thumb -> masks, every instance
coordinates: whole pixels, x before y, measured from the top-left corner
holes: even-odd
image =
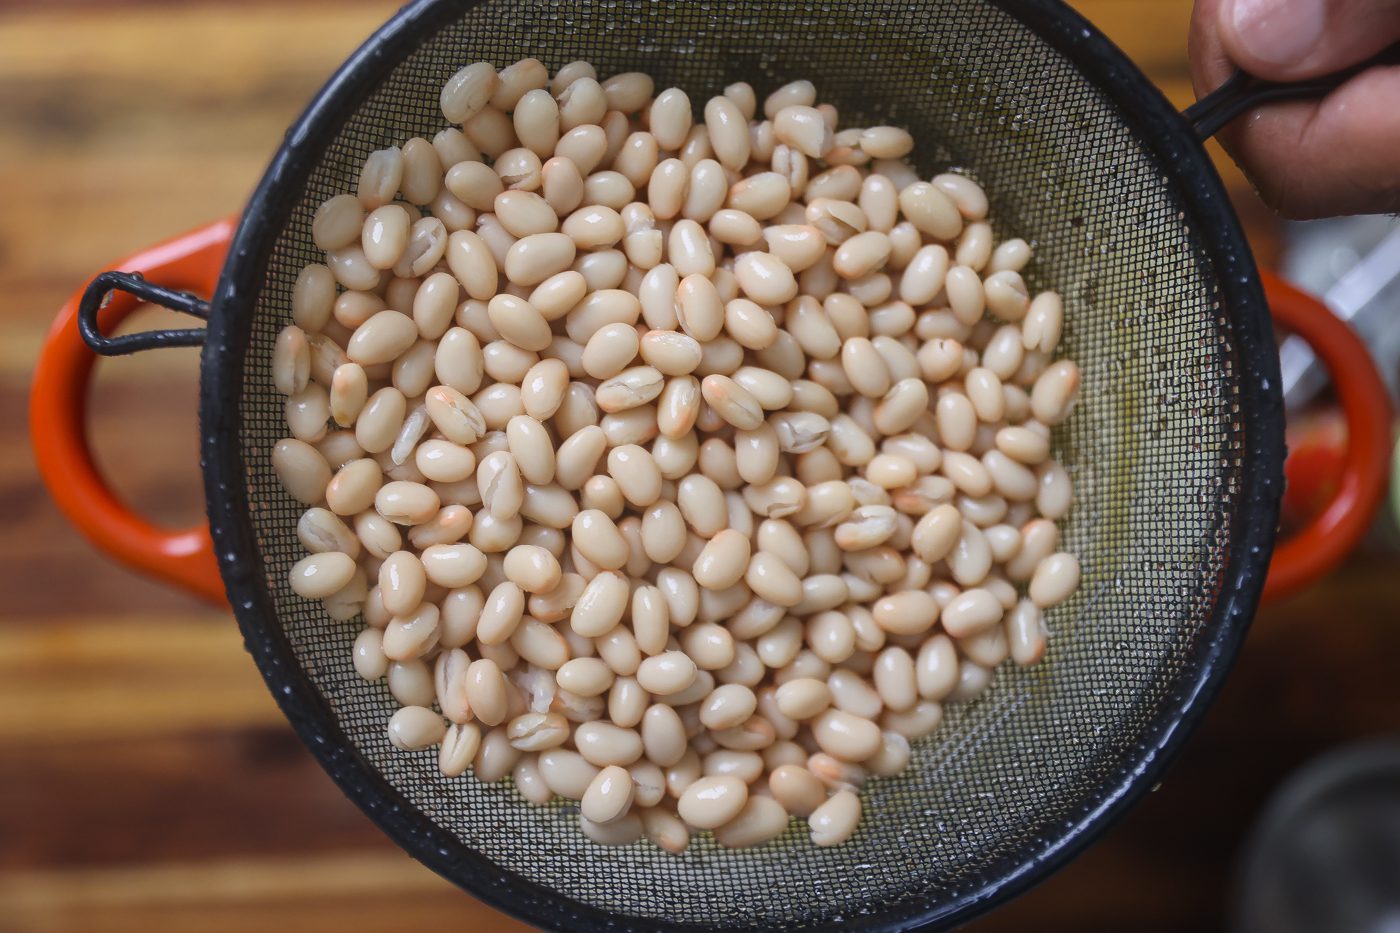
[[[1400,39],[1400,0],[1222,0],[1219,7],[1218,33],[1225,50],[1236,66],[1258,77],[1276,81],[1300,80],[1330,73],[1359,63]]]

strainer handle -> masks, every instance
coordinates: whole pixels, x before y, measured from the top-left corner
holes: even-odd
[[[202,342],[202,330],[155,331],[113,338],[104,337],[146,300],[203,317],[204,303],[189,293],[213,293],[235,225],[227,219],[175,238],[120,261],[70,298],[57,316],[43,344],[36,367],[30,399],[30,431],[38,467],[51,495],[71,522],[98,547],[128,565],[175,584],[215,603],[226,602],[207,522],[188,529],[162,529],[137,514],[116,497],[97,466],[86,435],[87,392],[98,355],[114,355],[162,346],[192,346]]]
[[[1265,271],[1261,273],[1270,310],[1277,322],[1306,341],[1328,369],[1347,423],[1346,457],[1331,501],[1304,528],[1277,544],[1263,591],[1265,600],[1280,599],[1320,579],[1340,564],[1364,536],[1384,496],[1391,455],[1391,412],[1387,389],[1370,353],[1355,331],[1318,300]]]
[[[1341,85],[1354,76],[1372,67],[1400,64],[1400,43],[1386,48],[1369,59],[1341,71],[1295,82],[1274,82],[1260,79],[1238,70],[1222,85],[1181,112],[1202,140],[1215,135],[1233,120],[1252,109],[1270,101],[1320,97]]]

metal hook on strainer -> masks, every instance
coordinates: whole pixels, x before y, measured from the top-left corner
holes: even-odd
[[[416,858],[494,906],[539,925],[566,930],[855,928],[888,930],[959,924],[1041,880],[1088,844],[1157,780],[1220,685],[1259,601],[1277,522],[1284,452],[1277,354],[1263,293],[1239,224],[1189,118],[1210,130],[1253,101],[1251,86],[1233,81],[1211,107],[1181,116],[1121,53],[1081,17],[1054,0],[852,0],[764,0],[647,4],[417,0],[395,16],[347,61],[294,125],[238,224],[218,224],[120,265],[162,286],[211,296],[199,388],[209,531],[161,532],[134,516],[106,490],[83,440],[82,402],[93,360],[78,335],[81,294],[62,311],[37,367],[31,412],[36,454],[56,500],[97,543],[127,561],[214,599],[225,593],[267,684],[312,753],[360,807]],[[847,846],[817,851],[795,831],[763,848],[735,853],[703,841],[678,858],[643,845],[605,850],[588,842],[559,808],[529,807],[506,787],[442,777],[430,755],[402,755],[383,739],[392,698],[358,680],[349,660],[349,630],[288,590],[287,570],[299,555],[296,504],[280,489],[266,454],[281,434],[282,402],[266,377],[274,338],[288,316],[295,273],[317,257],[309,231],[314,207],[348,187],[369,151],[441,128],[437,89],[465,61],[508,62],[532,55],[553,68],[587,58],[604,73],[639,69],[700,99],[739,79],[767,88],[794,77],[817,77],[824,96],[855,121],[901,123],[921,140],[922,174],[953,166],[975,175],[992,195],[992,217],[1041,244],[1031,283],[1053,283],[1066,295],[1066,348],[1085,370],[1084,400],[1055,442],[1082,495],[1063,532],[1087,570],[1081,594],[1055,611],[1050,659],[1035,671],[1001,671],[984,699],[952,714],[903,776],[867,785],[866,823]],[[119,294],[91,320],[109,328],[136,303]]]

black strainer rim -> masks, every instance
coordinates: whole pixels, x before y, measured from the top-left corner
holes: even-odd
[[[243,363],[249,342],[253,309],[272,249],[321,154],[318,141],[332,138],[360,103],[421,40],[482,0],[415,0],[393,16],[347,60],[294,123],[244,212],[215,294],[201,363],[200,428],[208,514],[225,586],[246,645],[279,705],[304,743],[345,794],[409,854],[500,911],[534,924],[578,931],[656,929],[660,924],[596,909],[502,868],[440,828],[396,790],[356,750],[309,679],[305,678],[280,625],[256,555],[260,553],[246,494],[247,469],[239,442]],[[1278,362],[1271,324],[1252,255],[1211,160],[1185,120],[1124,54],[1086,20],[1058,0],[990,0],[1064,55],[1115,104],[1120,117],[1150,151],[1179,198],[1197,242],[1216,267],[1224,307],[1240,362],[1238,399],[1244,431],[1242,477],[1218,601],[1187,669],[1195,672],[1164,702],[1133,760],[1106,781],[1101,794],[1060,831],[1013,864],[998,865],[982,886],[937,904],[913,897],[876,916],[847,916],[842,924],[855,929],[944,928],[962,923],[1044,880],[1103,834],[1134,802],[1155,785],[1215,696],[1239,648],[1259,600],[1272,551],[1282,489],[1283,419]],[[669,930],[703,929],[694,924],[667,924]]]

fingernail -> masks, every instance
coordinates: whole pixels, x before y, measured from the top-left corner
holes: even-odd
[[[1241,49],[1258,60],[1272,64],[1289,64],[1303,59],[1321,38],[1325,24],[1325,0],[1227,0],[1226,18]]]

